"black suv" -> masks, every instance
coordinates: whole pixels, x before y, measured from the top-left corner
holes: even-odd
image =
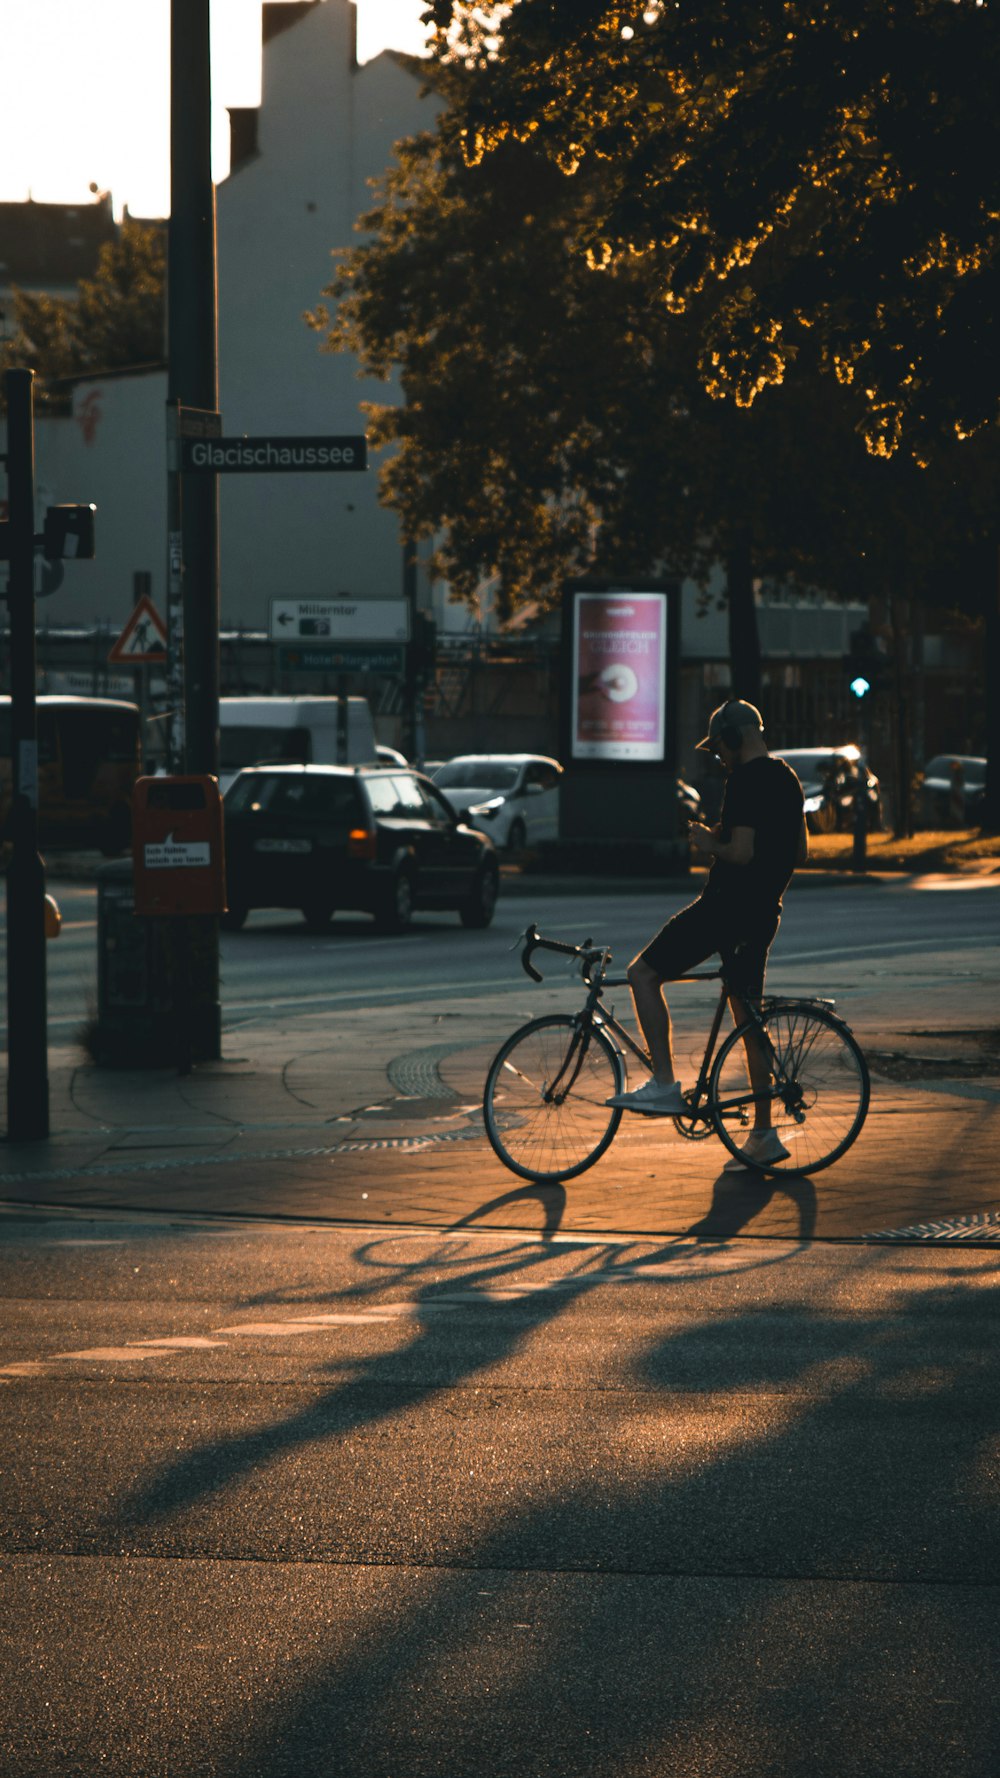
[[[500,881],[495,851],[490,839],[461,824],[443,793],[419,773],[401,769],[307,765],[264,765],[241,770],[224,798],[228,912],[221,923],[230,931],[241,927],[251,907],[297,907],[313,930],[323,930],[336,908],[371,912],[383,930],[400,931],[409,925],[414,908],[457,910],[465,927],[487,928],[493,916]]]

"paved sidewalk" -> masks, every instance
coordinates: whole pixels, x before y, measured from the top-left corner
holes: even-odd
[[[943,965],[933,993],[935,1035],[904,1040],[922,1056],[910,1081],[890,1078],[899,1069],[876,1059],[871,1112],[861,1137],[841,1163],[812,1180],[769,1181],[720,1171],[726,1156],[717,1141],[683,1142],[668,1124],[627,1116],[609,1152],[591,1171],[564,1187],[530,1187],[505,1170],[487,1144],[479,1108],[486,1069],[501,1040],[526,1018],[574,1003],[568,985],[532,989],[512,976],[511,989],[493,995],[246,1024],[226,1034],[223,1061],[198,1067],[186,1078],[173,1071],[99,1070],[76,1049],[53,1050],[51,1058],[51,1140],[40,1144],[8,1144],[0,1153],[0,1202],[374,1223],[499,1226],[517,1228],[849,1240],[897,1233],[1000,1241],[1000,1078],[979,1070],[968,1030],[995,1021],[997,981],[959,979]],[[904,959],[879,970],[866,989],[851,985],[848,1010],[862,1045],[880,1059],[899,1051],[900,1031],[883,1029],[887,975],[902,980],[913,964]],[[677,1053],[693,1057],[703,1036],[705,1007],[681,1008]]]

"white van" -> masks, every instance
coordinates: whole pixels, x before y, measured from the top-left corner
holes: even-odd
[[[274,696],[270,697],[226,697],[219,700],[220,736],[220,788],[224,794],[242,767],[263,763],[367,764],[376,762],[376,739],[368,701],[361,697]]]

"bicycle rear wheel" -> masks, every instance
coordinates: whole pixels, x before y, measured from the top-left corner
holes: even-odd
[[[593,1026],[581,1026],[572,1015],[554,1014],[536,1019],[515,1032],[504,1044],[490,1066],[484,1090],[484,1120],[490,1143],[503,1164],[523,1178],[540,1183],[558,1183],[585,1171],[604,1153],[619,1127],[623,1111],[603,1102],[625,1088],[625,1070],[622,1058],[605,1033]]]
[[[763,1019],[772,1083],[772,1122],[789,1157],[757,1169],[769,1173],[812,1174],[835,1163],[855,1141],[865,1121],[870,1101],[870,1079],[864,1056],[847,1027],[825,1008],[805,1001],[772,1002]],[[733,1155],[739,1155],[753,1114],[754,1098],[747,1065],[744,1032],[761,1041],[749,1023],[729,1035],[715,1062],[709,1085],[709,1106],[717,1134]]]

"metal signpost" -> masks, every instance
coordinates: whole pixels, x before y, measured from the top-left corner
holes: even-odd
[[[177,773],[185,763],[184,606],[184,549],[181,441],[214,439],[221,435],[222,417],[217,411],[184,406],[178,401],[170,401],[167,406],[168,569],[167,576],[167,708],[170,713],[167,753],[170,770]]]
[[[35,549],[41,543],[46,561],[59,562],[63,557],[90,558],[94,552],[94,508],[90,506],[52,506],[47,508],[41,537],[35,535],[35,487],[33,370],[16,368],[5,373],[8,425],[6,462],[9,518],[0,524],[0,558],[9,561],[8,604],[9,608],[12,790],[7,832],[12,846],[7,882],[8,1140],[45,1140],[49,1134],[49,1101],[45,937],[45,868],[38,850],[39,791],[36,686],[35,606]]]
[[[49,1101],[44,911],[45,871],[38,849],[38,767],[34,601],[34,455],[32,371],[7,372],[9,525],[9,628],[10,632],[12,796],[8,830],[13,849],[7,874],[8,963],[8,1134],[10,1139],[42,1140],[49,1134]]]

